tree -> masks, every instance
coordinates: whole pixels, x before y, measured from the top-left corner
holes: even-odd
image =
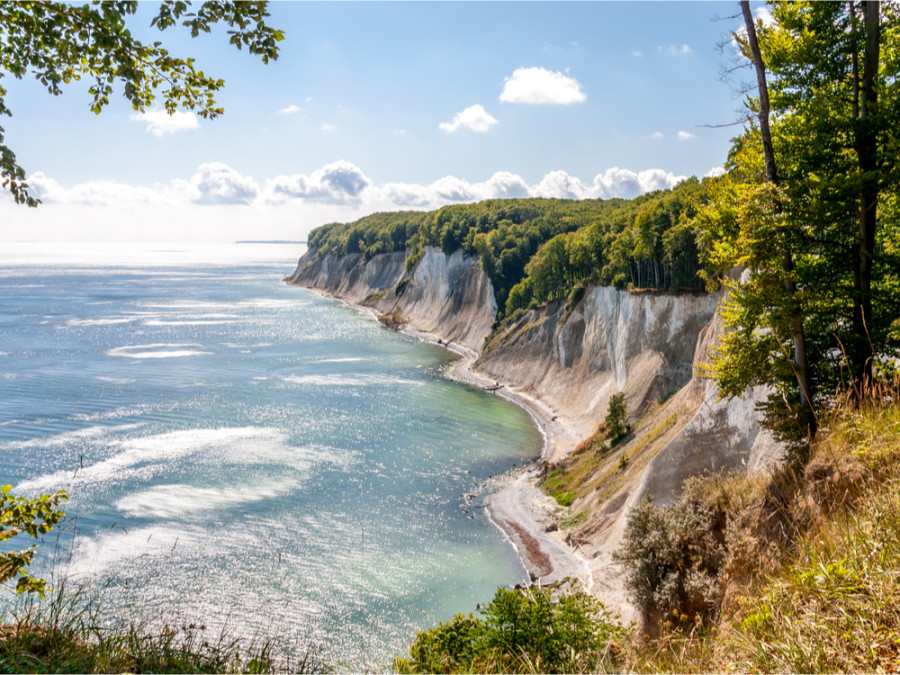
[[[611,445],[613,445],[630,431],[627,423],[627,409],[624,393],[618,393],[611,396],[608,406],[608,412],[605,419],[607,434],[610,439]]]
[[[69,498],[63,489],[52,495],[43,494],[34,499],[19,497],[10,494],[11,486],[5,485],[0,488],[0,542],[10,541],[23,533],[35,539],[51,530],[65,515],[59,508],[60,502]],[[0,584],[17,578],[16,592],[20,594],[24,592],[36,592],[43,598],[46,585],[44,580],[33,577],[26,572],[32,561],[36,544],[22,551],[11,550],[0,553]]]
[[[95,2],[78,7],[65,2],[0,2],[0,79],[7,73],[18,79],[31,75],[54,95],[62,93],[64,86],[83,79],[90,82],[91,110],[98,115],[108,103],[117,83],[122,86],[122,93],[133,109],[142,113],[160,97],[166,111],[172,114],[178,107],[194,110],[203,118],[215,118],[224,111],[216,104],[215,93],[224,85],[224,81],[207,75],[196,67],[193,59],[172,56],[159,40],[149,44],[136,39],[128,28],[129,21],[138,10],[137,1]],[[179,25],[189,30],[192,37],[211,32],[213,24],[222,23],[228,27],[229,42],[239,49],[245,48],[266,63],[278,56],[278,42],[283,39],[283,32],[266,25],[267,2],[204,2],[195,10],[189,1],[164,0],[150,24],[162,32]],[[35,206],[40,202],[31,193],[25,180],[25,172],[4,140],[4,129],[0,125],[0,175],[4,189],[9,191],[17,203]],[[5,101],[6,90],[0,80],[0,115],[13,116]]]
[[[754,22],[743,2],[746,34],[736,35],[757,75],[757,97],[748,99],[749,125],[734,144],[728,160],[729,173],[712,192],[712,205],[697,220],[717,223],[701,240],[705,261],[722,270],[731,265],[746,269],[745,283],[731,283],[731,297],[722,309],[727,333],[714,354],[712,371],[724,396],[740,396],[749,385],[765,384],[774,390],[764,407],[767,422],[784,440],[802,443],[816,430],[815,413],[841,387],[863,390],[878,365],[887,369],[900,353],[900,241],[895,206],[900,178],[897,167],[900,102],[896,84],[900,71],[900,11],[890,4],[795,2],[771,5],[772,23]]]

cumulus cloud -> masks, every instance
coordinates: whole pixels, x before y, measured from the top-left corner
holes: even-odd
[[[580,179],[573,177],[561,170],[558,170],[547,173],[540,183],[533,189],[533,195],[539,197],[570,199],[582,199],[590,197],[589,192]]]
[[[681,130],[677,132],[677,137],[679,141],[687,141],[692,140],[698,137],[694,134]]]
[[[35,195],[45,203],[51,204],[103,206],[128,206],[169,199],[168,194],[150,188],[133,186],[115,181],[107,180],[90,181],[66,188],[42,172],[36,172],[28,177],[28,184],[34,191]]]
[[[279,110],[280,114],[293,114],[301,112],[302,110],[300,107],[294,104],[291,104]]]
[[[277,203],[290,199],[294,199],[338,205],[358,204],[364,191],[372,183],[357,166],[349,162],[341,160],[325,166],[309,175],[297,174],[289,176],[279,176],[268,181],[265,189],[266,199]]]
[[[335,124],[324,122],[326,123],[322,123],[321,127],[320,127],[322,131],[327,132],[331,132],[336,131],[337,127]]]
[[[754,12],[756,20],[760,22],[765,26],[772,26],[775,22],[774,17],[768,7],[760,6]]]
[[[244,176],[237,171],[222,163],[206,163],[199,166],[197,172],[188,183],[181,184],[176,181],[176,186],[185,188],[187,196],[192,203],[208,205],[217,204],[228,205],[252,203],[260,192],[259,187],[252,177]]]
[[[133,113],[130,117],[131,121],[143,122],[146,126],[145,131],[158,138],[174,133],[201,128],[195,114],[190,111],[176,111],[171,114],[164,110],[151,110],[140,113]]]
[[[492,175],[488,180],[481,182],[472,182],[453,176],[445,176],[430,184],[390,183],[371,189],[369,196],[378,203],[399,208],[435,208],[447,204],[479,201],[487,199],[512,198],[520,198],[536,196],[533,189],[519,176],[513,173],[500,171]]]
[[[725,168],[721,166],[717,166],[719,167],[714,167],[707,172],[704,176],[705,178],[714,177],[718,177],[724,175],[726,172]]]
[[[656,140],[660,140],[664,137],[663,133],[659,131],[655,131],[652,135],[651,133],[651,139]]]
[[[561,72],[548,70],[540,67],[518,68],[504,82],[503,90],[500,95],[500,100],[504,102],[536,104],[568,104],[584,102],[587,96],[582,92],[580,83]]]
[[[482,133],[487,132],[490,128],[499,122],[492,116],[479,104],[475,104],[456,114],[451,122],[443,122],[439,124],[439,128],[446,133],[452,133],[463,127],[467,128],[473,131]]]
[[[659,169],[650,169],[637,172],[617,167],[613,167],[602,174],[598,174],[594,179],[592,196],[600,198],[611,198],[615,197],[632,198],[644,193],[662,189],[672,188],[679,182],[687,178]]]
[[[353,163],[340,159],[308,174],[282,175],[266,180],[263,188],[253,179],[222,163],[205,163],[188,179],[178,179],[148,187],[138,187],[112,181],[91,181],[67,188],[39,171],[29,177],[29,183],[45,204],[88,207],[110,207],[132,211],[136,207],[165,207],[175,212],[184,207],[227,209],[234,206],[281,210],[295,201],[304,203],[304,207],[324,213],[331,209],[332,215],[323,215],[321,223],[330,219],[345,219],[349,209],[353,209],[354,217],[379,210],[416,209],[433,209],[444,205],[500,198],[544,197],[574,199],[623,197],[630,198],[649,191],[672,187],[684,178],[657,168],[637,172],[615,167],[598,174],[589,183],[560,170],[548,172],[537,184],[530,184],[517,174],[500,170],[480,183],[448,174],[428,184],[399,182],[375,184]]]

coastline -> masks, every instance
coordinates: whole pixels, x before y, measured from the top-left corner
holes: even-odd
[[[555,520],[552,513],[556,506],[555,501],[538,488],[542,461],[566,456],[578,441],[566,428],[565,419],[543,402],[477,371],[474,364],[479,355],[473,350],[445,340],[437,335],[402,326],[398,331],[420,341],[440,346],[459,357],[446,373],[449,378],[497,395],[524,409],[529,415],[542,435],[543,445],[539,460],[515,473],[509,484],[485,498],[484,505],[489,519],[504,535],[516,552],[531,583],[540,586],[554,584],[568,577],[578,580],[587,592],[591,592],[595,583],[588,563],[584,558],[565,544],[558,530],[547,531]],[[357,304],[323,290],[285,281],[289,284],[308,290],[368,314],[377,321],[378,313],[372,308]]]

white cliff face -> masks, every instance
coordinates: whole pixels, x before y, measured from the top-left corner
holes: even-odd
[[[450,256],[430,247],[411,273],[406,271],[403,253],[376,256],[366,263],[359,254],[337,258],[307,253],[287,281],[320,290],[388,314],[397,306],[415,329],[432,333],[481,354],[475,367],[501,383],[537,399],[552,410],[553,424],[571,433],[559,435],[547,458],[554,462],[565,457],[579,441],[590,436],[605,417],[611,395],[624,391],[631,422],[635,424],[634,453],[643,453],[615,493],[600,501],[597,491],[582,497],[575,507],[588,513],[587,521],[571,533],[593,574],[593,593],[626,619],[633,617],[619,567],[611,555],[619,546],[630,508],[648,496],[661,506],[673,501],[687,478],[711,471],[764,471],[781,460],[781,448],[760,425],[756,404],[768,394],[762,387],[746,391],[743,399],[719,400],[717,385],[696,375],[696,365],[708,361],[709,348],[722,328],[716,311],[720,294],[643,292],[631,293],[608,287],[589,287],[581,301],[569,308],[558,302],[526,313],[485,344],[497,311],[491,284],[476,258],[459,251]]]
[[[309,252],[302,257],[294,274],[285,279],[290,283],[320,290],[355,304],[370,306],[380,313],[389,314],[396,308],[409,320],[409,327],[433,334],[476,352],[480,351],[495,319],[497,310],[492,287],[476,258],[459,250],[448,256],[439,249],[429,247],[413,270],[407,273],[404,253],[380,254],[367,261],[359,254],[338,257]]]
[[[714,315],[719,296],[704,294],[631,293],[608,287],[589,288],[580,303],[568,314],[557,302],[540,310],[529,311],[493,340],[477,364],[479,368],[501,381],[509,382],[548,403],[584,437],[592,433],[606,414],[610,396],[625,392],[628,408],[635,417],[641,415],[650,403],[664,399],[688,383],[692,378],[694,354],[699,334]]]

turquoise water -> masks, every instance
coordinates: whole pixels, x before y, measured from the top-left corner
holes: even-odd
[[[231,634],[276,636],[287,650],[316,645],[329,660],[376,668],[404,650],[417,630],[490,599],[496,587],[520,581],[524,572],[512,549],[468,493],[483,493],[491,479],[537,456],[540,438],[524,412],[501,399],[445,379],[448,353],[384,329],[365,314],[281,282],[303,249],[297,245],[239,245],[215,247],[79,246],[56,247],[16,244],[0,250],[0,481],[29,496],[58,489],[70,490],[69,521],[60,538],[48,537],[34,566],[39,573],[90,582],[111,617],[173,623],[203,623],[211,633],[224,626]]]

